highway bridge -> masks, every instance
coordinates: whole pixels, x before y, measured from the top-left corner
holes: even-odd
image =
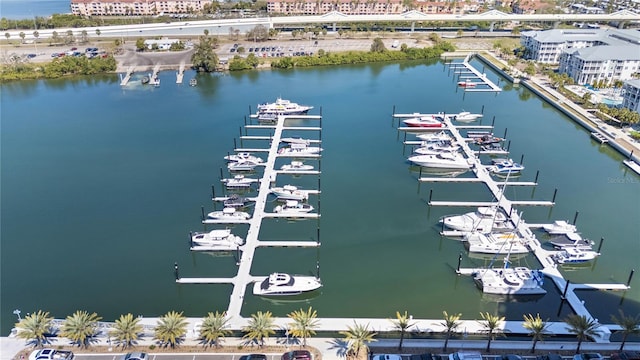
[[[75,36],[79,36],[84,29],[89,37],[114,37],[131,38],[161,36],[195,36],[202,35],[205,29],[212,35],[227,35],[233,30],[238,30],[242,35],[259,24],[269,28],[290,27],[307,25],[324,25],[335,31],[338,24],[352,23],[401,22],[407,23],[413,32],[416,22],[459,22],[466,23],[488,22],[492,24],[499,22],[509,22],[513,21],[523,23],[531,22],[556,24],[564,22],[613,22],[620,23],[640,21],[640,14],[625,10],[609,14],[510,14],[494,10],[485,13],[460,15],[448,14],[427,14],[416,11],[410,11],[400,14],[372,15],[348,15],[337,12],[332,12],[322,15],[306,16],[264,17],[194,21],[184,20],[165,23],[76,28],[38,29],[38,38],[40,42],[51,37],[55,30],[62,37],[70,30]],[[25,39],[30,40],[34,39],[32,31],[26,30],[7,31],[12,39],[20,38],[19,34],[24,31]],[[98,36],[96,30],[101,34]]]

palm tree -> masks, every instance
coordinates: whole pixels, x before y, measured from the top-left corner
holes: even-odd
[[[523,327],[528,330],[533,339],[533,343],[531,353],[534,353],[536,345],[539,340],[543,340],[544,336],[547,332],[547,329],[550,324],[547,323],[541,319],[538,313],[535,318],[530,314],[524,316],[524,320]]]
[[[345,336],[345,340],[347,340],[349,344],[349,351],[357,358],[361,349],[367,349],[367,343],[375,341],[374,337],[376,333],[369,330],[368,327],[370,325],[363,325],[357,324],[354,320],[354,327],[348,326],[348,330],[339,332],[340,334]]]
[[[186,333],[187,322],[182,312],[170,311],[158,320],[155,329],[154,339],[158,340],[161,346],[175,348],[183,339]]]
[[[68,338],[74,343],[81,347],[88,348],[90,344],[91,338],[97,334],[98,321],[102,319],[95,313],[90,314],[86,311],[77,311],[72,315],[67,317],[62,325],[61,336]]]
[[[34,347],[40,347],[44,344],[48,343],[47,334],[49,335],[52,324],[53,318],[49,316],[49,312],[44,312],[39,310],[35,313],[33,313],[20,320],[15,326],[18,330],[17,337],[30,341]]]
[[[566,329],[571,333],[576,334],[578,341],[576,352],[576,354],[580,352],[581,343],[586,339],[591,339],[597,335],[597,329],[601,325],[594,319],[588,319],[586,315],[570,314],[572,315],[568,315],[565,321],[570,327]]]
[[[8,32],[7,32],[4,34],[7,40],[8,41],[11,36],[12,35]]]
[[[274,325],[274,320],[270,311],[264,312],[259,311],[256,313],[251,315],[251,319],[249,320],[249,324],[242,330],[247,333],[243,337],[249,341],[253,341],[258,342],[261,348],[264,344],[264,340],[271,335],[275,334]]]
[[[20,32],[19,35],[20,39],[21,37],[21,42],[24,43],[24,38],[25,40],[26,34],[24,32]]]
[[[401,334],[398,350],[401,350],[405,333],[407,330],[415,324],[410,322],[411,318],[407,314],[407,310],[402,315],[398,310],[396,313],[396,319],[392,319],[391,322],[393,323],[395,330],[400,330]]]
[[[226,312],[219,313],[217,310],[215,313],[209,312],[207,317],[204,318],[198,336],[199,338],[205,346],[219,346],[219,339],[232,332],[226,328],[229,320],[226,316]]]
[[[490,353],[490,346],[491,342],[497,334],[501,333],[501,331],[498,327],[505,319],[505,317],[501,317],[497,315],[493,315],[488,312],[484,313],[481,312],[480,314],[483,320],[481,323],[487,333],[488,337],[488,341],[486,351]]]
[[[140,337],[140,333],[142,333],[143,329],[142,325],[139,324],[140,320],[139,318],[135,318],[131,313],[125,315],[121,315],[119,319],[116,319],[114,324],[109,332],[109,336],[114,338],[117,345],[122,345],[123,348],[128,348],[136,344]]]
[[[612,320],[617,324],[620,325],[623,336],[619,351],[622,351],[628,336],[632,334],[640,334],[640,314],[633,316],[625,316],[623,311],[619,308],[620,317],[611,316]]]
[[[445,331],[446,335],[443,352],[447,351],[448,342],[452,334],[452,333],[456,331],[460,324],[461,313],[449,315],[446,311],[443,311],[444,318],[444,322],[440,324],[445,327]]]
[[[296,311],[291,312],[288,316],[293,322],[289,326],[291,335],[295,337],[303,339],[303,346],[306,346],[306,339],[316,334],[315,328],[317,328],[319,324],[317,317],[317,312],[310,307],[307,311],[301,309]]]

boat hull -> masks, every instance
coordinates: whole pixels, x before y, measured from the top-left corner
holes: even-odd
[[[419,155],[415,156],[411,156],[408,160],[413,163],[420,166],[432,168],[447,169],[469,169],[471,166],[465,159],[461,157],[450,160],[441,159],[435,155]]]

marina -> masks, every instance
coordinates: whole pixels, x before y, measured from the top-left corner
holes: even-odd
[[[238,110],[264,100],[264,94],[288,94],[287,89],[300,89],[296,96],[301,103],[330,105],[323,109],[330,121],[323,126],[322,181],[322,294],[308,302],[276,305],[246,294],[241,312],[245,319],[255,312],[269,310],[286,323],[286,313],[313,305],[327,328],[343,329],[353,317],[378,329],[390,328],[389,316],[406,308],[419,323],[419,328],[438,332],[442,310],[462,312],[470,331],[479,327],[476,321],[478,311],[495,311],[507,317],[506,329],[519,329],[523,313],[537,313],[553,321],[559,335],[567,331],[559,321],[572,310],[566,304],[560,312],[558,289],[548,278],[545,284],[547,295],[532,303],[487,300],[468,277],[455,275],[456,260],[462,244],[439,239],[437,220],[452,208],[424,206],[431,185],[436,200],[492,202],[483,184],[437,182],[416,192],[418,170],[404,163],[403,147],[389,121],[391,103],[410,112],[423,108],[425,100],[444,106],[429,110],[485,109],[485,119],[499,118],[496,135],[509,125],[512,154],[527,153],[527,168],[520,179],[531,180],[539,168],[541,175],[536,188],[507,186],[509,200],[550,199],[555,187],[559,192],[555,206],[526,208],[525,217],[533,223],[548,223],[581,210],[580,232],[588,238],[609,237],[600,257],[585,271],[560,271],[571,284],[625,282],[629,273],[629,254],[638,247],[629,241],[637,232],[627,226],[637,213],[632,185],[637,176],[620,163],[624,158],[588,140],[590,135],[531,96],[526,89],[506,88],[496,99],[493,94],[475,96],[456,94],[442,66],[354,66],[347,69],[299,70],[293,78],[289,72],[262,72],[254,76],[199,77],[198,88],[164,86],[149,93],[108,89],[114,83],[62,81],[67,87],[46,86],[60,104],[60,113],[91,110],[81,106],[99,100],[105,111],[89,118],[61,117],[54,113],[44,116],[31,110],[10,87],[5,87],[7,120],[3,129],[3,182],[6,187],[3,232],[3,266],[14,268],[17,259],[46,263],[52,257],[74,257],[73,262],[57,264],[56,274],[38,274],[38,279],[25,270],[3,279],[3,309],[44,309],[61,318],[87,303],[52,298],[41,304],[20,285],[38,280],[40,292],[64,285],[57,277],[72,278],[84,283],[92,309],[108,320],[128,312],[144,315],[144,323],[154,324],[156,317],[170,310],[184,311],[195,322],[210,310],[225,310],[233,288],[229,283],[212,286],[175,286],[171,268],[177,260],[182,277],[233,278],[237,270],[233,256],[212,259],[208,254],[189,252],[186,234],[201,227],[197,207],[208,204],[210,184],[220,188],[218,168],[226,169],[222,156],[234,148],[265,148],[259,141],[231,144],[244,120]],[[257,248],[250,273],[265,276],[278,269],[293,274],[313,271],[317,248]],[[600,321],[609,326],[608,308],[624,307],[626,312],[636,310],[637,286],[619,293],[580,290],[579,296]],[[287,232],[316,226],[313,220],[291,223],[279,217],[264,220],[258,238],[282,241],[310,240],[304,230]],[[159,301],[152,305],[137,296],[123,304],[103,301],[104,292],[118,294],[132,284]],[[33,203],[50,214],[40,226],[51,231],[46,243],[38,237],[24,237],[33,219]],[[278,174],[276,186],[291,184],[307,190],[318,188],[316,179]],[[396,96],[376,88],[402,85],[425,96]],[[131,274],[109,264],[116,260],[140,263],[141,273]],[[40,82],[25,90],[30,101],[47,102]],[[90,234],[87,244],[96,249],[88,257],[78,244],[78,234]],[[326,82],[351,90],[348,102],[342,92],[319,91]],[[370,263],[387,264],[384,271],[352,259],[365,250]],[[482,261],[464,257],[464,268],[482,268]],[[237,224],[232,231],[244,237],[249,224]],[[70,163],[63,170],[41,164],[55,164],[59,158]],[[162,83],[174,82],[173,73],[160,72]],[[384,293],[399,294],[383,301],[372,301]],[[424,89],[424,76],[433,80],[433,88]],[[68,267],[88,269],[86,277]],[[30,118],[18,127],[12,119]],[[268,131],[246,135],[269,137]],[[348,312],[344,304],[361,304]],[[607,178],[621,179],[621,185],[608,182]],[[372,104],[355,110],[353,103]],[[277,169],[291,159],[279,159]],[[194,114],[181,116],[185,108]],[[24,137],[28,146],[18,146]],[[299,132],[287,136],[304,136]]]

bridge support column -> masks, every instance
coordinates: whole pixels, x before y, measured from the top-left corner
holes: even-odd
[[[553,29],[557,29],[560,23],[561,22],[557,21],[553,23]]]
[[[494,30],[494,29],[496,22],[491,22],[489,30],[489,32],[493,32]]]
[[[411,22],[411,32],[412,34],[415,30],[415,21]]]
[[[332,31],[335,32],[336,30],[336,25],[335,21],[332,25]]]

